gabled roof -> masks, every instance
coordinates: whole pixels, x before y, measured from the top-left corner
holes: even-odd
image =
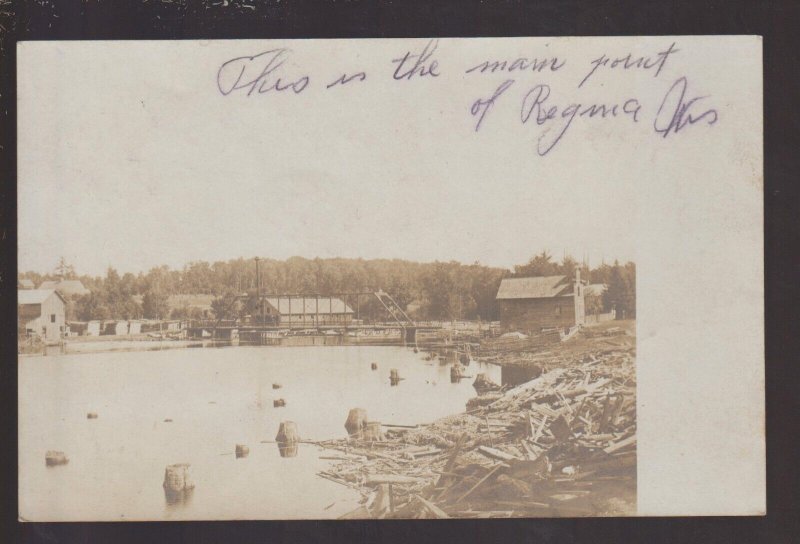
[[[318,299],[314,297],[291,297],[291,315],[300,314],[342,314],[353,313],[353,310],[340,299],[321,296]],[[265,300],[281,314],[288,315],[290,310],[290,297],[266,297]]]
[[[571,295],[574,287],[564,274],[557,276],[528,277],[518,278],[507,278],[502,280],[497,294],[496,299],[522,299],[547,298],[565,295]]]
[[[63,302],[63,297],[56,291],[52,289],[27,289],[23,290],[18,290],[18,305],[39,304],[43,303],[49,297],[54,294],[59,297]]]
[[[25,289],[33,289],[35,286],[31,279],[24,278],[18,280],[18,286]]]
[[[64,295],[70,296],[75,295],[84,295],[90,292],[82,283],[80,280],[62,280],[60,281],[44,281],[39,287],[39,289],[53,289],[57,290]]]

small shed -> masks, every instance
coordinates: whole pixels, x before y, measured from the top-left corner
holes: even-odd
[[[86,336],[100,336],[101,332],[102,325],[101,321],[97,320],[87,321],[86,330]]]

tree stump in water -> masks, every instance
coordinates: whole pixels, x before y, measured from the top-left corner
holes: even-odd
[[[98,414],[94,412],[90,412],[88,413],[87,414],[87,419],[96,419],[98,418]]]
[[[235,454],[236,458],[243,458],[248,456],[249,454],[249,447],[245,445],[240,444],[236,444],[235,449]]]
[[[400,377],[397,369],[391,369],[390,372],[390,383],[394,386],[398,384],[403,378]]]
[[[283,386],[281,384],[277,383],[273,383],[272,386],[273,389],[279,389]]]
[[[463,374],[462,368],[460,364],[456,364],[451,367],[450,372],[451,383],[457,383],[464,377]]]
[[[174,493],[182,492],[193,489],[195,485],[191,478],[189,463],[180,463],[178,464],[168,465],[165,470],[163,486],[166,491]]]
[[[296,423],[291,421],[285,421],[280,423],[279,429],[275,439],[278,443],[291,444],[295,443],[299,441],[299,437]]]
[[[366,423],[363,432],[363,439],[366,441],[381,441],[384,439],[383,434],[381,428],[381,423],[376,421],[370,421]]]
[[[364,429],[367,423],[367,413],[365,409],[361,408],[354,408],[349,411],[348,416],[344,425],[347,432],[350,437],[356,439],[362,438]]]
[[[476,379],[473,386],[478,393],[481,394],[488,391],[494,391],[500,389],[500,386],[494,382],[484,373],[479,373],[476,377]]]
[[[373,362],[372,364],[371,362],[371,369],[373,370],[377,370],[378,366],[377,363]]]
[[[273,400],[273,407],[285,407],[286,405],[286,401],[282,398],[277,399]]]

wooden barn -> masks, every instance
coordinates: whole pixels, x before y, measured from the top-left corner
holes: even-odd
[[[290,297],[264,297],[264,308],[263,312],[266,320],[280,326],[324,326],[337,325],[348,326],[352,321],[354,312],[345,302],[338,298],[321,296],[299,297]]]
[[[62,295],[53,289],[27,289],[18,291],[18,333],[27,336],[38,336],[46,342],[58,341],[66,331],[65,315],[66,309],[66,303]]]
[[[576,277],[573,279],[565,275],[536,277],[506,278],[502,280],[496,297],[499,307],[501,325],[504,330],[535,333],[548,328],[563,328],[585,324],[585,309],[584,298],[586,285],[580,280],[580,271],[576,271]]]

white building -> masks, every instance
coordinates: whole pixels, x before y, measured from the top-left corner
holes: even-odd
[[[62,295],[53,289],[26,289],[18,291],[18,327],[20,332],[24,331],[26,335],[36,335],[47,341],[58,341],[66,331],[65,315],[66,303]]]

